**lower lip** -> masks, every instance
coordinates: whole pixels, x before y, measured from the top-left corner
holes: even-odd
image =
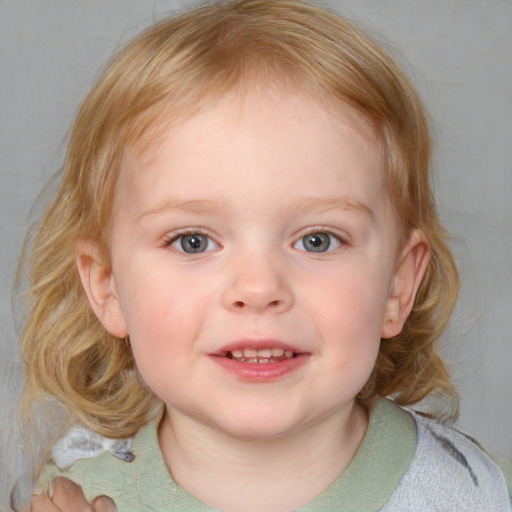
[[[276,362],[262,363],[248,363],[239,361],[225,357],[215,355],[211,355],[212,360],[226,370],[233,374],[240,379],[249,382],[269,382],[281,379],[295,371],[306,363],[310,354],[299,354],[292,358]]]

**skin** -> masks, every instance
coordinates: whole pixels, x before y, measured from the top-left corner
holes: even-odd
[[[103,257],[92,240],[77,244],[77,261],[83,284],[96,315],[109,331],[120,338],[129,335],[138,368],[152,390],[163,400],[167,408],[158,432],[161,449],[174,480],[203,502],[224,511],[290,510],[305,505],[330,485],[350,463],[366,431],[368,414],[353,399],[371,374],[381,340],[399,334],[412,306],[428,260],[428,249],[419,230],[411,233],[406,247],[399,247],[400,230],[383,181],[381,149],[370,127],[355,114],[335,117],[310,97],[267,89],[226,96],[209,109],[169,128],[157,145],[144,153],[126,152],[116,190],[109,258]],[[224,369],[211,357],[232,342],[247,346],[266,339],[286,343],[305,356],[303,365],[279,378],[263,382],[250,381]],[[187,254],[180,242],[198,234],[206,240],[206,251]],[[307,236],[322,234],[331,243],[325,252],[311,252]]]
[[[69,480],[64,478],[57,478],[54,484],[52,498],[45,494],[37,494],[32,500],[29,512],[117,512],[117,508],[112,500],[105,496],[97,497],[90,505],[86,500],[80,486]]]

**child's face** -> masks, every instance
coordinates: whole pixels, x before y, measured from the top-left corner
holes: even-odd
[[[335,414],[345,414],[372,371],[382,337],[398,334],[407,315],[408,300],[396,286],[403,281],[396,277],[399,227],[382,180],[382,153],[370,129],[363,122],[341,121],[307,97],[264,90],[247,94],[243,99],[227,96],[210,109],[168,129],[160,145],[139,156],[125,155],[116,192],[111,244],[112,274],[93,268],[90,296],[99,295],[95,309],[106,327],[117,336],[129,335],[137,364],[148,385],[167,405],[169,411],[215,427],[236,436],[273,437],[293,432]]]

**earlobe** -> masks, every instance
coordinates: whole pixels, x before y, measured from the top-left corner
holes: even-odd
[[[93,311],[99,320],[108,331],[116,337],[123,338],[128,335],[123,309],[117,291],[115,281],[110,265],[100,252],[97,243],[91,240],[79,240],[75,245],[76,262],[83,287]]]
[[[390,338],[398,335],[401,331],[413,307],[417,292],[427,269],[430,256],[429,248],[424,234],[419,230],[414,230],[410,236],[408,242],[402,251],[395,271],[386,307],[385,316],[381,336],[383,338]]]

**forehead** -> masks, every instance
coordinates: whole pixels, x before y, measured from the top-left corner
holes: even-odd
[[[197,129],[193,125],[208,123],[213,127],[220,128],[227,122],[235,127],[249,118],[254,128],[266,124],[279,125],[286,129],[285,133],[289,133],[299,121],[308,118],[308,123],[318,120],[330,125],[333,132],[343,131],[345,133],[352,131],[364,139],[367,147],[382,149],[382,145],[370,120],[364,115],[342,101],[331,98],[326,94],[313,94],[308,90],[302,91],[294,85],[279,80],[273,85],[263,82],[259,82],[251,86],[243,82],[218,97],[214,92],[206,91],[204,97],[192,104],[188,101],[176,107],[164,104],[157,108],[161,113],[148,124],[138,138],[125,148],[123,162],[135,158],[142,163],[148,163],[154,159],[163,140],[171,134],[176,140]],[[264,103],[271,106],[276,115],[270,117],[267,111],[258,107]],[[281,116],[281,112],[290,106],[286,116]],[[217,132],[212,132],[211,137],[215,136]],[[197,139],[191,142],[200,143]]]
[[[347,105],[315,99],[307,94],[259,87],[241,91],[233,91],[196,113],[170,121],[165,116],[154,125],[151,142],[126,150],[122,161],[118,189],[152,187],[158,197],[162,178],[176,189],[188,194],[199,193],[204,183],[213,177],[230,182],[229,190],[224,190],[225,195],[238,187],[246,187],[249,178],[256,187],[263,170],[272,169],[274,183],[288,187],[289,192],[300,189],[303,184],[295,181],[294,177],[323,183],[326,190],[337,175],[322,170],[340,167],[340,171],[347,172],[346,166],[353,166],[354,172],[363,167],[368,168],[368,177],[375,182],[376,188],[381,188],[383,183],[383,160],[381,146],[369,122]],[[352,183],[353,188],[365,184],[368,179]]]

